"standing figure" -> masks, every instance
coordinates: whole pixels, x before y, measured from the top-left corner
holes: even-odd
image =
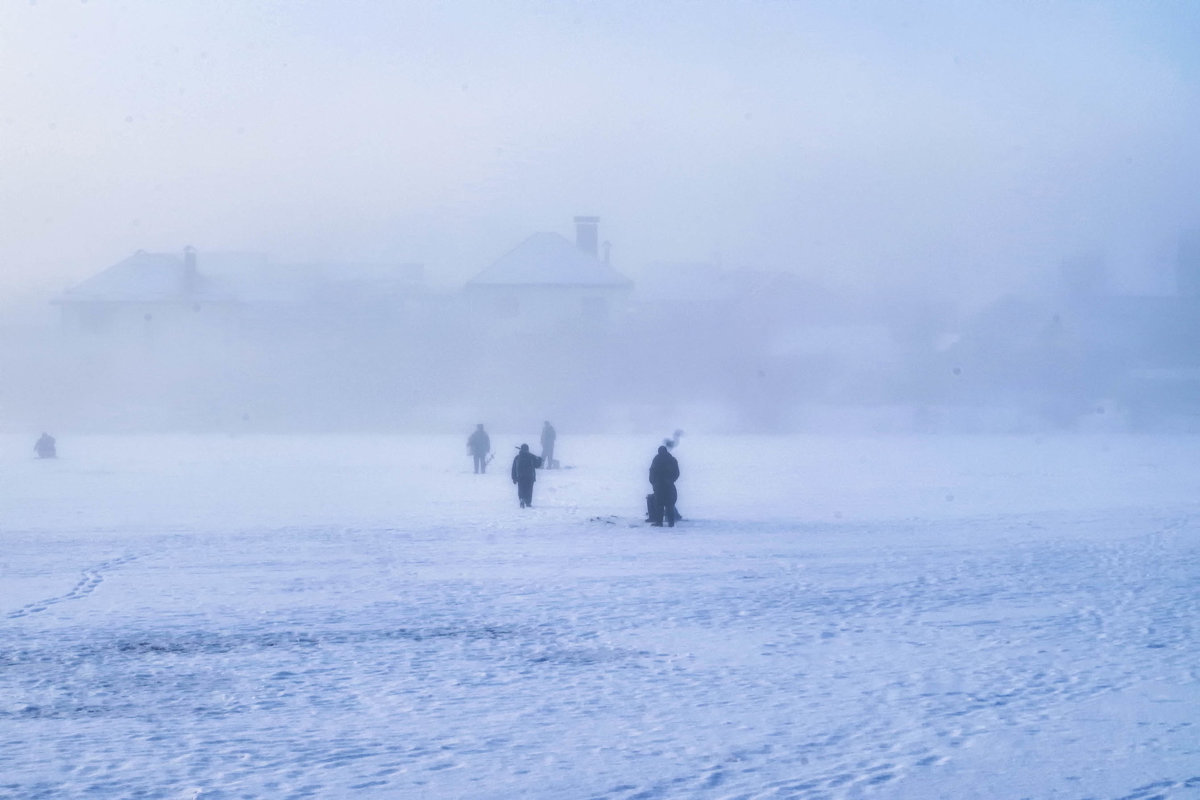
[[[554,457],[554,448],[556,437],[556,431],[549,421],[545,421],[543,427],[541,434],[542,458],[546,469],[553,469],[557,467]]]
[[[473,458],[474,470],[475,474],[485,473],[486,467],[490,460],[487,456],[491,452],[490,439],[481,422],[467,440],[467,447]]]
[[[56,458],[56,442],[54,438],[44,431],[34,445],[34,450],[39,458]]]
[[[657,454],[653,459],[649,471],[649,480],[653,489],[651,515],[651,525],[661,527],[665,516],[668,527],[673,527],[676,520],[675,506],[677,499],[677,490],[675,484],[680,475],[678,463],[666,446],[659,446]]]
[[[542,458],[531,453],[528,444],[522,444],[512,463],[511,473],[512,481],[518,488],[518,496],[521,508],[532,507],[532,486],[536,479],[536,469],[542,466],[543,462]]]

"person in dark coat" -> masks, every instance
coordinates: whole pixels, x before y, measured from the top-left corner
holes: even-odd
[[[34,445],[34,450],[39,458],[56,458],[56,442],[54,438],[44,431]]]
[[[552,469],[556,467],[554,459],[554,449],[556,437],[556,431],[549,421],[545,421],[543,427],[541,434],[542,457],[545,468]]]
[[[668,526],[673,527],[676,521],[675,506],[677,499],[677,490],[675,484],[680,475],[678,462],[666,446],[660,446],[656,455],[652,461],[649,472],[649,480],[653,489],[653,504],[651,525],[662,527],[665,519]]]
[[[467,441],[467,447],[473,458],[475,474],[485,473],[489,460],[486,455],[491,451],[490,438],[484,429],[483,424],[478,424],[476,429],[469,437]]]
[[[536,480],[536,469],[542,467],[543,459],[530,452],[528,444],[522,444],[512,463],[511,473],[512,481],[518,488],[518,496],[521,508],[532,507],[532,486]]]

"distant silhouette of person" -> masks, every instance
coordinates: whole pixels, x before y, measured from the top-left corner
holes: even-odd
[[[647,509],[647,522],[654,522],[656,517],[660,523],[663,515],[655,511],[656,507],[655,495],[653,493],[646,495]],[[663,445],[669,450],[673,450],[679,443],[684,433],[684,430],[676,429],[670,437],[664,438]],[[672,508],[675,520],[678,521],[682,520],[682,516],[679,511],[676,502]]]
[[[511,473],[512,481],[518,488],[518,497],[521,508],[532,507],[532,493],[533,485],[536,480],[536,469],[543,465],[543,459],[530,452],[528,444],[522,444],[512,463]]]
[[[34,445],[34,450],[39,458],[56,458],[56,439],[44,431]]]
[[[486,467],[490,460],[487,456],[491,452],[490,438],[484,429],[483,424],[478,424],[476,429],[469,437],[467,441],[467,447],[473,458],[474,470],[475,474],[485,473]]]
[[[653,459],[649,471],[649,480],[653,489],[651,515],[651,524],[660,527],[666,522],[667,526],[673,527],[676,520],[675,506],[677,499],[677,490],[675,484],[680,475],[678,462],[665,445],[659,447],[657,454]]]
[[[549,421],[545,421],[543,427],[541,434],[542,458],[546,469],[553,469],[557,467],[554,457],[554,449],[556,437],[556,431]]]

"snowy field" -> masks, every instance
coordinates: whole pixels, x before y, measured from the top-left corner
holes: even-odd
[[[641,523],[654,437],[559,437],[564,469],[540,475],[531,510],[520,510],[506,470],[518,438],[493,435],[500,456],[487,476],[473,476],[461,437],[60,437],[58,461],[32,459],[32,436],[0,439],[0,797],[27,798],[1072,798],[1200,798],[1200,439],[1180,437],[685,438],[679,446],[681,526],[657,530]]]

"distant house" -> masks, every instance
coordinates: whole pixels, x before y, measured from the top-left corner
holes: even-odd
[[[1086,294],[1044,297],[1010,296],[997,300],[964,322],[962,331],[938,358],[945,369],[942,374],[958,400],[979,404],[1018,403],[1034,408],[1047,420],[1063,427],[1076,426],[1115,407],[1125,415],[1124,423],[1137,428],[1184,424],[1193,431],[1200,423],[1200,304],[1183,295],[1149,296]]]
[[[179,254],[138,252],[64,292],[52,301],[61,308],[63,326],[72,333],[104,337],[180,335],[190,331],[211,332],[252,329],[261,322],[277,327],[292,320],[309,326],[343,320],[402,316],[406,305],[424,285],[421,265],[278,265],[259,254],[205,253],[202,258],[189,246]]]
[[[76,333],[118,336],[137,333],[150,327],[168,324],[175,328],[194,325],[201,314],[228,318],[236,302],[235,297],[198,273],[196,251],[189,247],[179,255],[139,251],[61,294],[51,302],[61,307],[63,325],[68,330]]]
[[[572,242],[558,233],[544,232],[533,234],[467,282],[464,291],[476,310],[519,327],[572,325],[603,322],[627,302],[633,286],[632,282],[609,264],[607,245],[603,257],[598,252],[598,217],[575,217],[576,241]]]

